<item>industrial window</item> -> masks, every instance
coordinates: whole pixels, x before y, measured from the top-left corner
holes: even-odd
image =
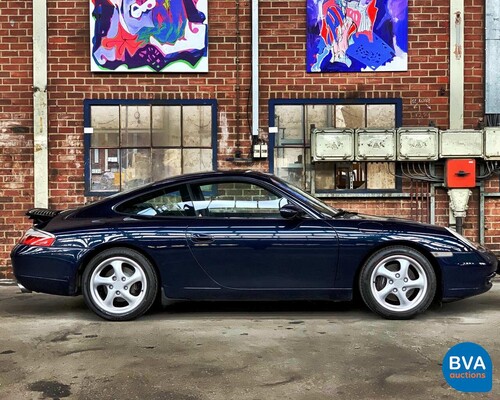
[[[212,170],[216,167],[216,101],[156,102],[130,101],[115,102],[90,100],[85,102],[85,145],[86,163],[85,174],[87,195],[104,195],[139,186],[150,182],[185,173]]]
[[[270,126],[278,127],[278,132],[270,137],[272,153],[270,159],[270,170],[283,179],[313,193],[320,194],[335,191],[393,191],[398,189],[394,162],[323,162],[311,163],[311,146],[310,136],[311,128],[395,128],[401,126],[401,99],[338,100],[270,100]]]

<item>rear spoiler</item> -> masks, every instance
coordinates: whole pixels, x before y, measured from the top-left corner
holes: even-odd
[[[62,211],[53,210],[42,208],[34,208],[27,211],[26,214],[29,218],[33,220],[34,224],[36,224],[50,221],[53,218],[61,212]]]

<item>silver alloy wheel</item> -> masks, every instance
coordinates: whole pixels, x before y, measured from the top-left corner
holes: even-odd
[[[386,309],[398,312],[404,312],[414,309],[419,306],[425,298],[428,288],[428,279],[424,269],[420,263],[415,259],[411,257],[399,254],[387,257],[380,261],[375,267],[372,272],[370,280],[370,287],[374,298],[376,302]]]
[[[147,288],[147,279],[144,270],[139,263],[127,257],[115,256],[102,261],[94,270],[90,279],[90,294],[95,304],[104,311],[113,315],[118,315],[128,313],[134,310],[141,305],[146,294]]]

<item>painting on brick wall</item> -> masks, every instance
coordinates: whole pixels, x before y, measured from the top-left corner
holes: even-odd
[[[363,72],[386,71],[407,71],[408,35],[408,0],[307,0],[307,41],[306,45],[307,67],[307,72]]]
[[[105,72],[208,72],[208,0],[90,0],[91,38],[91,70]]]

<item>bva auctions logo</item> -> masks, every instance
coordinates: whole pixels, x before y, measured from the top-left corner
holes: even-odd
[[[448,384],[455,389],[462,392],[489,392],[492,388],[493,367],[491,359],[487,351],[479,345],[471,342],[460,343],[450,348],[443,360],[442,369],[444,377]]]

